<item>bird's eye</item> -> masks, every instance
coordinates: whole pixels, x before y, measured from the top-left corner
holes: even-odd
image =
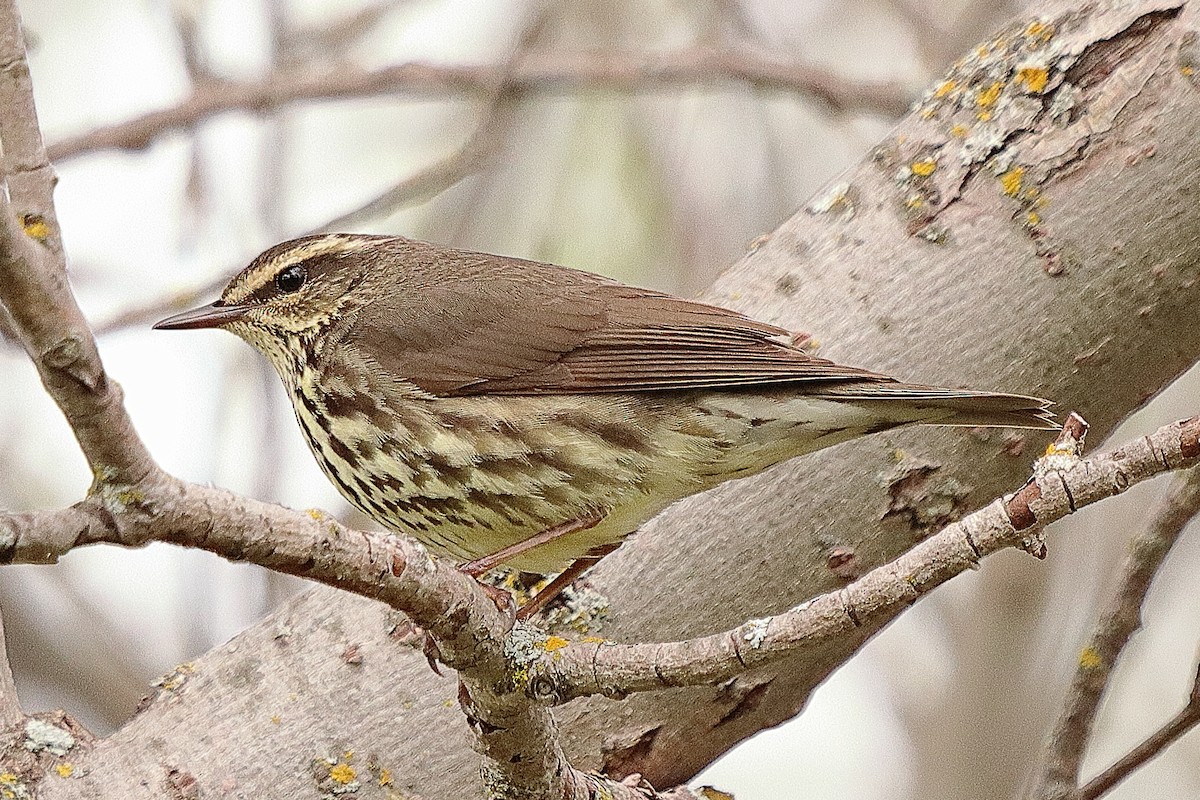
[[[282,270],[276,275],[275,282],[276,288],[282,293],[293,293],[299,290],[304,284],[306,277],[306,273],[303,267],[299,265],[291,265]]]

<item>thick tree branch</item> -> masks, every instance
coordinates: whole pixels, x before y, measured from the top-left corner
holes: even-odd
[[[964,58],[913,113],[863,161],[722,276],[708,298],[817,337],[826,356],[915,379],[1037,393],[1085,415],[1099,438],[1200,356],[1200,329],[1197,325],[1200,206],[1187,199],[1200,177],[1200,110],[1190,61],[1199,24],[1196,2],[1056,3],[1012,24]],[[730,485],[670,508],[592,573],[592,590],[609,598],[608,616],[591,630],[612,640],[678,639],[731,627],[745,619],[829,591],[911,546],[949,506],[953,518],[1020,479],[1002,437],[969,437],[924,429],[874,438],[807,457],[742,485]],[[615,711],[605,699],[579,700],[559,712],[572,753],[603,752],[598,764],[611,774],[635,770],[661,786],[689,778],[737,740],[796,715],[810,692],[875,630],[868,625],[819,646],[783,667],[754,670],[725,687],[633,695]],[[1084,297],[1090,312],[1076,313]]]
[[[0,731],[18,724],[25,718],[19,702],[11,668],[7,655],[4,635],[2,614],[0,614]]]
[[[864,111],[899,117],[912,99],[909,90],[898,83],[854,81],[818,67],[782,60],[763,53],[701,48],[663,54],[593,53],[544,53],[527,55],[511,75],[511,90],[523,93],[574,93],[597,89],[634,93],[672,91],[699,84],[747,83],[759,89],[803,94],[833,111]],[[371,71],[350,65],[316,75],[306,68],[280,72],[257,82],[214,81],[196,86],[189,97],[176,106],[73,136],[52,145],[49,152],[54,163],[104,149],[141,150],[166,133],[191,127],[215,115],[235,111],[261,113],[299,102],[354,99],[391,95],[422,98],[466,94],[489,96],[506,66],[441,66],[408,62]]]
[[[1200,512],[1200,470],[1193,469],[1176,477],[1148,522],[1146,530],[1136,537],[1122,567],[1113,598],[1102,612],[1094,630],[1080,654],[1079,663],[1060,716],[1049,739],[1037,782],[1028,797],[1061,800],[1077,797],[1082,763],[1101,701],[1121,653],[1141,624],[1141,609],[1154,577],[1183,530]]]

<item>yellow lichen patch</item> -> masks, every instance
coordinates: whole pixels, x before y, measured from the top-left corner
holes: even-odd
[[[282,720],[281,716],[278,714],[273,714],[270,718],[270,722],[275,725],[280,725]]]
[[[383,768],[380,772],[378,780],[380,786],[387,786],[391,784],[393,780],[391,770],[387,768]]]
[[[339,762],[331,767],[329,771],[330,778],[336,782],[344,785],[353,782],[357,777],[356,772],[350,765],[343,762]]]
[[[1028,42],[1031,46],[1036,47],[1046,43],[1054,36],[1055,32],[1054,25],[1035,20],[1028,25],[1025,31],[1025,36]]]
[[[950,135],[959,138],[963,138],[967,136],[969,129],[966,125],[960,124],[955,124],[949,131]]]
[[[74,772],[74,765],[68,762],[64,762],[55,765],[55,771],[61,778],[69,778]]]
[[[323,510],[315,508],[311,508],[303,512],[315,521],[322,521],[327,516]]]
[[[32,214],[27,214],[22,216],[21,221],[24,232],[29,236],[39,241],[45,241],[49,236],[51,232],[50,225],[40,215]]]
[[[28,789],[20,780],[16,774],[9,772],[4,772],[0,774],[0,797],[4,800],[14,800],[17,798],[25,798],[29,797]]]
[[[943,98],[953,92],[957,87],[957,82],[952,79],[948,79],[939,84],[934,90],[933,95],[936,98]]]
[[[186,662],[177,665],[173,672],[167,674],[162,676],[152,684],[166,691],[171,692],[177,690],[185,684],[189,675],[195,673],[195,665],[191,662]]]
[[[592,636],[591,635],[583,637],[582,641],[586,643],[590,643],[601,644],[607,641],[604,637]]]
[[[1017,82],[1024,85],[1029,92],[1037,94],[1042,92],[1045,88],[1048,82],[1049,74],[1048,70],[1042,66],[1025,66],[1018,69],[1016,77]]]
[[[1016,197],[1021,191],[1024,172],[1024,167],[1016,166],[1003,173],[1000,177],[1001,186],[1005,194],[1011,197]]]
[[[928,177],[936,170],[937,166],[936,162],[932,159],[924,159],[913,162],[910,166],[911,171],[916,175],[922,177]]]
[[[552,652],[563,649],[569,645],[569,641],[562,637],[552,635],[546,639],[542,646],[545,651]]]
[[[1004,85],[1000,81],[996,81],[980,91],[976,98],[976,105],[985,109],[994,106],[999,99]]]
[[[1192,77],[1195,73],[1195,68],[1191,66],[1183,66],[1180,70],[1181,74],[1187,77]]]
[[[1103,660],[1100,654],[1094,647],[1089,646],[1080,651],[1079,662],[1080,666],[1085,669],[1094,669],[1102,666]]]
[[[1056,442],[1052,442],[1047,446],[1044,457],[1059,456],[1076,456],[1076,450],[1074,446],[1070,444],[1063,446],[1059,446]]]
[[[1029,211],[1026,216],[1026,222],[1029,227],[1034,227],[1040,224],[1041,220],[1040,215],[1034,211]]]
[[[119,502],[126,506],[138,506],[143,505],[146,499],[144,493],[133,488],[129,488],[118,493],[117,498]]]
[[[916,210],[922,208],[925,204],[924,198],[918,194],[914,194],[906,197],[905,204],[906,208],[910,210]]]

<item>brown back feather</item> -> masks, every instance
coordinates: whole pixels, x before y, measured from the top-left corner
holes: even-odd
[[[390,261],[404,272],[394,284],[405,297],[386,296],[360,309],[340,341],[354,343],[385,368],[435,395],[522,394],[645,391],[787,383],[892,382],[883,376],[819,359],[776,339],[788,331],[729,310],[625,285],[591,274],[543,263],[458,251],[398,238],[395,246],[404,248],[403,258]]]

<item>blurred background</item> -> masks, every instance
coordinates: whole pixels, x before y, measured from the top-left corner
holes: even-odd
[[[147,324],[175,309],[209,300],[227,277],[272,243],[322,228],[398,233],[474,249],[552,261],[693,295],[875,143],[916,96],[957,56],[1023,11],[1009,0],[712,0],[577,0],[541,3],[514,0],[24,0],[23,10],[41,122],[61,179],[56,198],[75,288],[139,429],[163,467],[178,475],[298,508],[321,507],[354,519],[311,460],[268,363],[230,335],[151,333]],[[1048,562],[1033,565],[1024,554],[1001,555],[925,600],[832,677],[797,720],[745,743],[697,779],[746,799],[807,798],[1004,798],[1020,789],[1117,562],[1164,485],[1160,480],[1053,527]],[[155,677],[224,641],[303,586],[300,582],[196,552],[155,545],[138,552],[99,547],[73,553],[57,566],[0,569],[0,591],[10,655],[26,711],[63,707],[101,735],[122,724]],[[1192,589],[1200,554],[1194,531],[1174,551],[1145,608],[1145,628],[1127,653],[1101,717],[1088,773],[1108,765],[1182,707],[1194,671],[1200,632],[1200,594]],[[21,351],[0,347],[0,507],[19,510],[64,506],[83,496],[90,476],[66,426]],[[1200,797],[1200,736],[1191,736],[1117,789],[1112,797],[1169,800]],[[1200,384],[1194,372],[1130,420],[1115,437],[1123,440],[1194,412]]]

